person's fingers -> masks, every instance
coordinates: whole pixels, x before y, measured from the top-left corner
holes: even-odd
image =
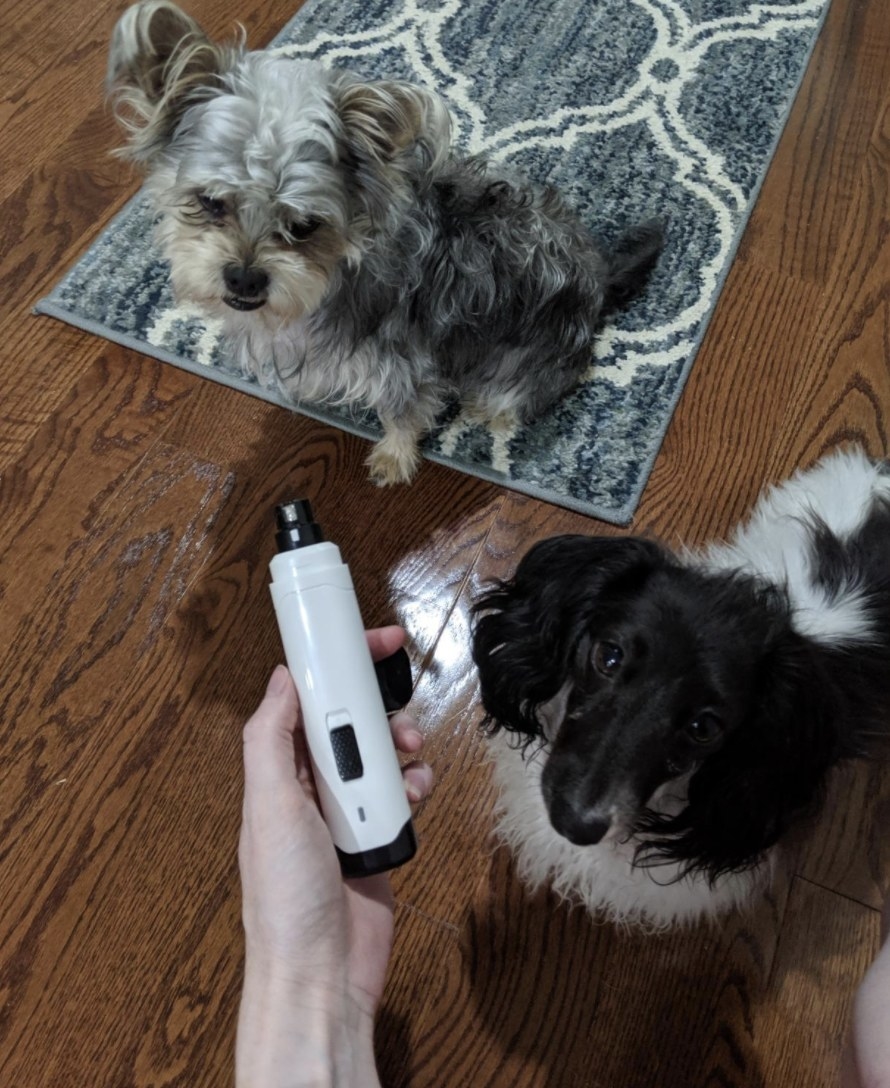
[[[401,648],[405,641],[405,630],[396,624],[365,631],[373,660],[378,661],[391,655]]]
[[[394,715],[390,720],[391,732],[397,748],[401,753],[416,755],[422,748],[424,740],[415,720],[410,714],[403,711]],[[406,791],[411,802],[417,803],[425,799],[431,791],[433,782],[433,773],[428,764],[421,760],[414,760],[402,768]]]
[[[246,724],[243,733],[243,745],[246,795],[292,789],[295,781],[295,751],[294,734],[299,720],[299,703],[296,691],[289,673],[283,665],[279,665],[272,673],[262,702]]]
[[[419,729],[415,719],[405,711],[400,711],[390,719],[390,726],[394,742],[399,751],[406,754],[415,754],[421,750],[424,740],[423,735]]]
[[[423,761],[414,761],[401,769],[408,799],[413,803],[418,803],[426,799],[432,790],[433,782],[433,773],[431,767]]]

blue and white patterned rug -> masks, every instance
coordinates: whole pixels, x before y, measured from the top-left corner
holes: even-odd
[[[669,216],[669,243],[645,293],[605,328],[585,379],[577,391],[534,425],[494,434],[453,410],[424,445],[427,456],[478,476],[605,520],[626,524],[634,513],[805,68],[830,0],[620,0],[310,0],[270,47],[289,55],[318,58],[372,77],[389,75],[422,82],[440,91],[454,114],[459,146],[502,161],[565,192],[594,232],[607,239],[624,225],[657,215]],[[137,195],[37,310],[276,403],[285,403],[274,390],[261,389],[228,369],[216,327],[195,310],[174,305],[166,268],[151,244],[151,214]],[[310,415],[369,437],[377,433],[374,416],[300,406]]]

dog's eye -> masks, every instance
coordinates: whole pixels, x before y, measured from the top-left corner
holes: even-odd
[[[702,745],[710,744],[717,740],[723,733],[723,726],[719,718],[711,712],[702,712],[686,728],[687,735],[696,743]]]
[[[198,194],[197,199],[202,209],[214,220],[220,220],[224,218],[226,213],[226,206],[224,201],[204,194]]]
[[[624,656],[623,650],[616,644],[604,641],[600,641],[595,644],[593,655],[593,661],[596,668],[601,674],[607,677],[612,677],[617,673],[621,666]]]
[[[321,220],[311,217],[305,220],[292,220],[284,224],[280,234],[281,238],[287,243],[297,242],[304,240],[317,231],[322,224]]]

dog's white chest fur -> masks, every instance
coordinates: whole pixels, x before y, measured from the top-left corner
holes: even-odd
[[[312,334],[310,319],[305,319],[284,324],[264,323],[256,320],[244,321],[234,318],[226,322],[227,338],[238,364],[244,373],[251,375],[267,388],[279,388],[293,400],[317,403],[355,403],[368,407],[375,402],[374,368],[367,349],[348,353],[323,349]]]

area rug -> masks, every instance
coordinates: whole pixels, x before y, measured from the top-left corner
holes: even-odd
[[[309,0],[269,48],[287,55],[316,58],[373,77],[388,75],[422,82],[438,90],[453,110],[459,147],[501,161],[565,192],[592,230],[607,242],[626,225],[660,215],[668,219],[668,245],[644,294],[606,325],[580,388],[533,425],[492,432],[451,409],[424,445],[425,456],[525,493],[621,525],[631,520],[689,372],[824,18],[829,0],[620,0]],[[152,217],[144,199],[138,194],[37,309],[191,371],[284,405],[281,395],[243,379],[227,362],[218,326],[173,301],[166,266],[151,243]],[[297,410],[364,436],[380,433],[374,415],[300,405]]]

